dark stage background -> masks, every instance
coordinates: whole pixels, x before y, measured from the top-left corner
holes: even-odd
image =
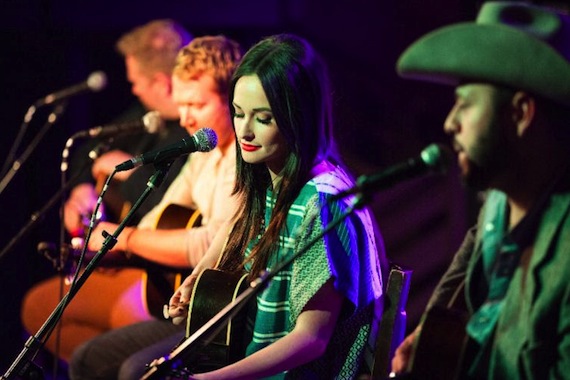
[[[75,132],[108,122],[132,100],[125,77],[122,58],[114,51],[114,42],[123,32],[152,19],[168,17],[177,19],[196,35],[225,34],[241,42],[246,48],[264,36],[279,32],[295,32],[307,38],[322,52],[329,64],[335,88],[338,137],[345,159],[357,174],[372,173],[417,154],[431,142],[449,142],[442,130],[443,120],[452,102],[452,89],[403,80],[394,73],[395,60],[405,47],[422,34],[444,24],[473,18],[476,12],[476,1],[441,0],[437,2],[421,0],[314,0],[227,0],[185,1],[175,0],[126,2],[105,0],[82,2],[39,0],[1,0],[0,5],[0,129],[0,163],[4,161],[22,123],[28,107],[37,99],[51,92],[84,80],[94,70],[104,70],[110,79],[105,91],[73,97],[65,113],[49,131],[0,196],[0,249],[4,248],[60,188],[60,161],[65,141]],[[415,325],[429,295],[472,222],[478,206],[473,195],[462,188],[454,166],[448,175],[413,179],[376,194],[371,204],[383,233],[390,260],[414,271],[408,305],[409,327]],[[19,309],[23,293],[36,282],[54,273],[50,263],[36,252],[39,241],[59,242],[60,223],[57,204],[11,249],[0,258],[0,369],[2,373],[22,349],[25,337],[19,323]],[[26,147],[44,124],[50,108],[36,112],[21,146]]]

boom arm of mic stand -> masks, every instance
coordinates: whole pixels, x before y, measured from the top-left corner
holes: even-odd
[[[36,334],[30,337],[25,344],[23,349],[7,371],[0,379],[1,380],[14,378],[14,376],[24,377],[26,371],[31,367],[30,362],[36,355],[38,351],[51,334],[64,311],[67,305],[73,298],[88,278],[104,255],[116,244],[117,238],[140,206],[155,188],[160,185],[166,174],[170,165],[164,165],[156,170],[152,177],[149,180],[145,190],[129,211],[112,235],[108,234],[101,248],[85,268],[83,273],[72,285],[68,292],[62,299]]]
[[[18,130],[18,133],[14,141],[3,165],[0,175],[4,176],[7,172],[14,158],[22,140],[25,135],[28,128],[29,124],[33,117],[36,111],[35,105],[31,105],[28,109],[24,117],[24,119]]]
[[[87,167],[89,163],[93,161],[92,156],[90,161],[85,162],[83,166],[69,181],[64,181],[57,192],[50,198],[42,208],[37,211],[32,213],[29,220],[25,226],[20,229],[20,230],[0,252],[0,259],[16,245],[38,222],[42,220],[46,213],[52,208],[55,203],[75,182]]]
[[[48,201],[42,208],[37,211],[32,213],[28,222],[10,241],[0,252],[0,259],[18,243],[38,222],[42,220],[45,215],[53,206],[57,200],[61,198],[64,192],[68,190],[74,183],[76,179],[80,176],[83,170],[83,169],[76,173],[71,180],[65,183]]]
[[[329,223],[318,235],[314,237],[308,242],[297,252],[276,265],[273,269],[266,271],[259,277],[250,283],[250,286],[239,295],[236,299],[226,306],[193,334],[176,347],[168,355],[154,360],[155,364],[150,366],[141,378],[141,380],[145,380],[149,379],[156,380],[162,379],[167,373],[181,364],[184,359],[209,343],[228,322],[234,316],[242,309],[249,300],[265,287],[274,276],[284,268],[290,264],[298,257],[305,253],[309,248],[323,237],[357,209],[363,207],[366,197],[357,196],[354,200],[353,204],[343,213]],[[312,214],[311,224],[317,216]]]
[[[54,125],[57,120],[61,114],[65,111],[66,106],[66,102],[62,102],[57,105],[49,116],[47,121],[42,128],[29,145],[24,152],[18,159],[14,161],[10,169],[4,176],[0,182],[0,194],[3,192],[14,176],[31,154],[52,125]]]

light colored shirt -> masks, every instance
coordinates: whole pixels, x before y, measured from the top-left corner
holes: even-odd
[[[186,243],[186,252],[189,263],[198,262],[208,248],[215,234],[222,224],[233,216],[237,207],[237,197],[231,195],[235,185],[236,153],[233,143],[223,154],[220,149],[216,148],[209,152],[201,153],[195,153],[189,156],[179,174],[169,187],[161,201],[147,214],[143,217],[138,226],[139,229],[153,229],[156,225],[164,208],[171,204],[175,204],[199,210],[202,216],[201,226],[188,229]]]

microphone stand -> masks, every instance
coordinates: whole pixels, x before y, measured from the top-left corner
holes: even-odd
[[[0,195],[4,190],[17,172],[28,158],[52,125],[54,125],[58,118],[62,115],[66,108],[68,102],[60,102],[55,107],[48,117],[48,119],[38,134],[34,138],[21,156],[14,161],[9,171],[4,176],[0,182]],[[18,144],[21,137],[18,137]]]
[[[354,201],[345,212],[333,219],[320,233],[305,244],[300,250],[278,264],[273,268],[263,273],[257,278],[237,297],[194,333],[176,347],[167,355],[155,360],[155,364],[151,365],[140,380],[151,379],[155,380],[164,379],[168,372],[173,371],[189,372],[184,367],[184,360],[208,344],[235,315],[260,291],[264,288],[277,273],[290,264],[297,258],[303,254],[314,244],[322,238],[356,210],[362,208],[369,200],[369,195],[361,192],[356,194]],[[309,223],[313,224],[317,214],[311,216]],[[331,200],[338,200],[337,197]]]
[[[61,198],[64,193],[72,186],[79,177],[83,171],[88,166],[89,162],[85,162],[84,166],[67,182],[61,185],[60,189],[52,196],[42,208],[37,211],[32,213],[28,222],[10,241],[0,252],[0,259],[16,245],[38,222],[42,220],[45,215],[53,206],[57,200]],[[98,155],[95,149],[90,152],[94,152],[94,155]],[[97,156],[92,156],[93,161]]]
[[[26,342],[22,350],[5,374],[0,377],[1,380],[14,378],[16,376],[26,379],[42,379],[43,375],[40,368],[32,362],[41,347],[51,334],[68,304],[73,298],[88,278],[104,255],[116,244],[118,236],[129,222],[142,203],[147,199],[151,192],[161,184],[167,173],[172,161],[168,162],[164,162],[159,165],[155,164],[156,170],[147,183],[147,187],[118,226],[113,234],[103,231],[105,239],[101,248],[86,266],[82,274],[72,284],[68,292],[62,299],[42,326],[35,335],[31,336]]]
[[[3,165],[0,175],[4,175],[6,174],[11,162],[14,160],[15,155],[24,136],[26,132],[30,122],[32,119],[36,111],[35,105],[31,105],[28,109],[24,117],[24,119],[18,130],[18,133],[14,141]]]

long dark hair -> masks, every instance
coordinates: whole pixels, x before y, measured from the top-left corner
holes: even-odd
[[[282,180],[274,191],[276,202],[269,225],[248,259],[252,261],[250,276],[256,278],[266,267],[270,256],[278,249],[279,235],[285,225],[288,211],[303,186],[311,178],[311,169],[322,160],[327,160],[335,164],[341,164],[334,144],[330,82],[326,66],[314,49],[306,40],[292,34],[281,34],[266,38],[252,47],[244,56],[233,76],[229,92],[229,100],[232,104],[236,81],[243,76],[257,75],[263,87],[277,125],[286,142],[289,153],[282,174]],[[238,144],[237,151],[237,177],[235,191],[243,200],[219,267],[228,270],[243,270],[245,249],[250,241],[260,233],[260,226],[264,225],[266,193],[271,184],[271,179],[265,164],[248,164],[243,160]]]

